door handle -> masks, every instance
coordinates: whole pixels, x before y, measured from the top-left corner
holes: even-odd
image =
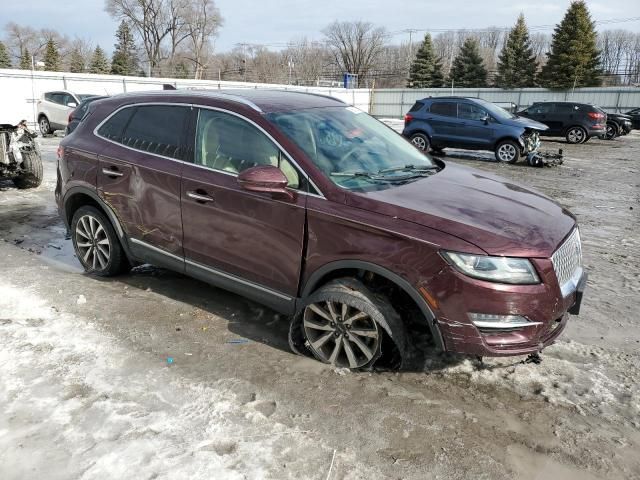
[[[187,191],[187,196],[201,203],[212,202],[214,201],[214,198],[208,195],[203,193],[199,193],[198,191]]]
[[[103,168],[102,171],[102,173],[110,177],[121,177],[125,174],[124,173],[116,170],[107,168]]]

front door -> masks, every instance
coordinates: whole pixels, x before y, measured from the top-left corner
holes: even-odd
[[[460,102],[458,105],[458,116],[457,137],[461,146],[473,149],[490,149],[493,144],[495,135],[494,136],[495,123],[491,124],[489,114],[482,108],[476,105],[469,103]]]
[[[109,141],[99,156],[98,185],[99,195],[114,211],[127,235],[131,249],[136,258],[179,270],[183,270],[182,226],[180,195],[183,151],[182,145],[190,113],[190,107],[161,105],[144,105],[122,109],[99,128],[98,134]]]
[[[296,297],[301,267],[304,235],[306,194],[302,176],[273,141],[256,125],[230,112],[202,108],[198,113],[193,164],[184,165],[181,191],[186,269],[189,274],[274,306]],[[289,185],[294,198],[290,199],[281,195],[246,191],[237,182],[237,174],[244,170],[257,165],[275,165],[281,168],[289,180]]]

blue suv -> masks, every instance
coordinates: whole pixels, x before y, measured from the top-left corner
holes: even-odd
[[[548,129],[546,125],[530,119],[519,117],[489,102],[475,98],[451,97],[438,97],[418,100],[405,116],[405,126],[402,134],[407,138],[419,149],[426,152],[432,149],[437,152],[447,147],[463,149],[493,151],[497,160],[502,162],[513,163],[537,149],[540,143],[539,133]]]

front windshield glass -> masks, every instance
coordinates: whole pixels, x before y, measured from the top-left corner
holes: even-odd
[[[351,190],[369,191],[383,189],[434,174],[438,168],[431,158],[419,151],[401,136],[374,118],[355,108],[342,106],[309,109],[269,114],[267,118],[301,148],[320,170],[338,186]]]
[[[482,101],[481,104],[494,118],[499,119],[511,119],[517,116],[500,107],[492,103]]]

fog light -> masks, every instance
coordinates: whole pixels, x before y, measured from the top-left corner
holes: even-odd
[[[486,329],[510,329],[538,325],[543,324],[540,322],[533,322],[522,316],[518,315],[502,315],[478,313],[470,313],[469,316],[474,325],[479,328]]]

